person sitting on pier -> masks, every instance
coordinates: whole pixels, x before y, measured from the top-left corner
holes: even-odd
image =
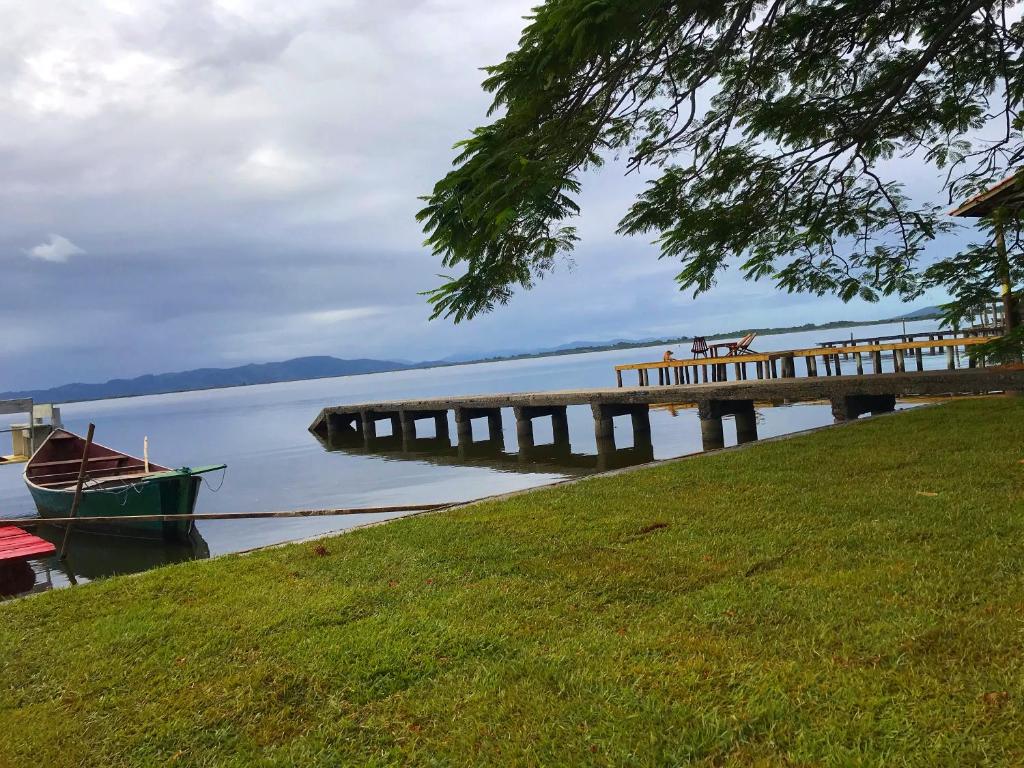
[[[670,362],[674,361],[673,353],[672,350],[666,350],[663,356],[663,362]]]

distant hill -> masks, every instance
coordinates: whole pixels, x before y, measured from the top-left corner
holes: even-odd
[[[935,306],[929,306],[906,314],[899,317],[898,320],[912,320],[936,318],[942,316],[942,308]]]
[[[191,390],[262,384],[409,369],[416,366],[400,362],[370,359],[341,359],[328,356],[310,356],[279,362],[246,365],[230,368],[206,368],[170,373],[145,375],[130,379],[115,379],[102,383],[73,383],[48,389],[0,393],[0,399],[26,398],[30,397],[39,402],[51,402],[56,403],[165,393]]]
[[[655,345],[689,343],[693,337],[682,336],[669,338],[617,339],[602,341],[574,341],[550,347],[521,350],[499,350],[465,353],[438,360],[416,362],[368,359],[341,359],[328,356],[313,356],[272,363],[252,364],[231,368],[206,368],[174,373],[146,375],[131,379],[114,379],[101,384],[74,383],[47,389],[0,393],[0,399],[32,398],[38,402],[59,403],[282,382],[483,362],[576,354],[599,351],[620,350]],[[934,318],[941,316],[939,307],[926,307],[898,317],[872,321],[836,321],[820,324],[808,323],[800,326],[761,328],[749,328],[707,335],[708,340],[742,336],[751,330],[763,335],[864,326]]]

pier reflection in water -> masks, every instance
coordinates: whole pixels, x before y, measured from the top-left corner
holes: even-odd
[[[91,533],[84,530],[73,531],[67,558],[63,561],[54,556],[21,564],[25,567],[3,574],[0,578],[0,599],[28,592],[42,592],[52,588],[86,582],[110,576],[142,572],[163,565],[210,558],[209,545],[195,529],[187,542],[169,542]],[[54,543],[59,549],[65,531],[57,526],[41,525],[32,532],[38,536]]]
[[[472,429],[465,426],[469,421],[456,421],[458,441],[451,441],[448,419],[439,417],[434,421],[434,435],[427,437],[411,436],[410,431],[394,423],[392,435],[369,434],[352,430],[313,435],[327,451],[378,457],[385,460],[417,461],[437,465],[463,465],[484,467],[501,472],[559,474],[569,476],[579,476],[652,462],[655,456],[650,430],[634,432],[634,445],[622,448],[616,446],[614,435],[596,439],[596,453],[574,452],[566,429],[553,428],[551,443],[535,444],[532,436],[519,435],[519,444],[515,451],[507,449],[501,419],[487,413],[487,438],[474,440]]]

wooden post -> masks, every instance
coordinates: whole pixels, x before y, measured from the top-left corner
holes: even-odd
[[[858,351],[855,353],[856,369],[857,375],[863,375],[864,373],[862,353]]]
[[[89,423],[87,435],[80,466],[76,482],[75,491],[69,516],[70,521],[77,517],[83,491],[83,485],[87,470],[89,454],[91,449],[95,428],[95,424]],[[73,522],[68,521],[59,554],[59,559],[66,559],[68,545],[69,545]]]
[[[872,359],[872,363],[873,371],[876,375],[882,373],[882,359],[880,351],[875,351],[871,353]]]
[[[822,360],[824,364],[826,372],[826,376],[832,376],[831,356],[830,354],[826,354],[822,356]]]
[[[834,357],[835,364],[836,376],[841,376],[842,374],[840,359],[840,355],[838,354]]]
[[[776,358],[772,357],[769,362],[770,378],[774,379],[778,377],[778,373],[777,369]]]
[[[622,371],[620,370],[616,370],[616,380],[618,388],[622,388],[623,384]]]
[[[923,349],[919,347],[915,349],[915,353],[916,371],[923,371]]]
[[[954,346],[951,345],[946,347],[946,352],[947,370],[955,370],[956,366],[954,354]]]
[[[1004,332],[1008,334],[1018,326],[1017,303],[1012,291],[1012,283],[1004,233],[1004,221],[1007,215],[1004,209],[1000,208],[995,213],[995,242],[998,264],[997,272],[1001,285],[1001,297],[1003,309],[1003,320]]]

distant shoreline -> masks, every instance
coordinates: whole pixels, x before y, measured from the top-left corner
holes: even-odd
[[[427,361],[419,363],[403,364],[393,361],[379,361],[384,367],[374,370],[306,376],[285,377],[272,380],[171,388],[157,388],[152,391],[142,392],[100,394],[90,397],[64,399],[47,394],[62,388],[58,387],[39,390],[14,391],[0,394],[0,399],[30,397],[39,402],[50,402],[54,404],[67,404],[125,399],[148,396],[208,391],[243,387],[349,377],[414,370],[426,370],[480,364],[636,349],[657,346],[669,346],[693,341],[694,336],[681,336],[660,339],[629,341],[606,344],[457,361]],[[746,328],[707,335],[709,340],[737,337],[753,332],[761,336],[771,336],[802,332],[827,330],[939,319],[938,313],[915,317],[902,317],[865,321],[836,321],[820,324],[810,323],[797,326],[758,328]],[[84,386],[104,386],[97,384]]]

